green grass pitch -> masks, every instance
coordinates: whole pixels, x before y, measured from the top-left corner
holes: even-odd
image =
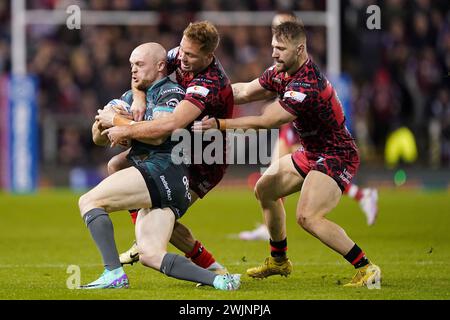
[[[383,280],[381,290],[343,288],[342,285],[354,275],[354,269],[340,256],[298,227],[295,221],[295,211],[298,195],[290,196],[286,202],[288,229],[288,253],[294,265],[294,272],[287,278],[276,276],[260,281],[243,276],[241,289],[233,292],[221,292],[209,287],[196,288],[193,283],[169,278],[160,273],[137,264],[125,267],[131,283],[130,290],[111,290],[91,291],[69,290],[65,284],[70,274],[66,272],[69,265],[78,265],[81,270],[81,282],[86,283],[96,279],[102,272],[101,258],[90,236],[79,215],[77,207],[78,195],[67,191],[43,191],[35,195],[14,196],[0,193],[0,299],[215,299],[286,300],[311,299],[450,299],[450,195],[448,191],[381,190],[380,195],[380,213],[376,226],[366,227],[365,219],[356,202],[344,197],[329,218],[342,226],[352,238],[383,271]],[[259,207],[251,191],[244,189],[216,189],[203,200],[196,203],[182,219],[220,262],[226,265],[231,272],[245,274],[245,270],[262,262],[270,251],[267,242],[244,242],[232,236],[240,231],[252,228],[261,218]],[[119,252],[127,249],[133,240],[134,231],[127,212],[120,212],[112,215]],[[169,246],[169,251],[177,252],[175,248]]]

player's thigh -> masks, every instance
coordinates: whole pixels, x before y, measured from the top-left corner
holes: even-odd
[[[145,208],[150,208],[152,204],[147,186],[141,172],[134,167],[130,167],[119,171],[107,177],[94,188],[85,195],[85,202],[88,202],[91,206],[103,208],[108,212],[111,212],[126,209],[130,209],[138,207]]]
[[[180,250],[186,253],[191,251],[195,244],[195,240],[194,236],[189,228],[183,224],[176,220],[174,224],[173,231],[171,238],[171,243],[177,247]],[[190,207],[199,197],[196,192],[190,189],[191,197]]]
[[[177,220],[175,220],[173,231],[174,237],[172,237],[172,240],[181,238],[181,242],[188,238],[189,239],[193,239],[193,236],[190,230],[184,225]],[[196,192],[191,189],[189,191],[191,195],[190,207],[191,206],[199,199],[199,197]]]
[[[305,178],[301,191],[297,207],[297,220],[303,218],[320,217],[324,216],[337,206],[342,195],[342,192],[337,183],[333,178],[319,171],[311,170]]]
[[[128,155],[130,150],[128,149],[116,155],[110,159],[107,165],[108,173],[108,174],[112,174],[118,171],[131,166],[131,165],[127,159],[127,155]]]
[[[158,208],[153,209],[141,209],[139,212],[135,229],[139,253],[149,255],[157,253],[166,252],[169,241],[171,236],[175,221],[175,216],[171,209],[167,208],[162,209]]]
[[[274,162],[270,166],[264,173],[258,181],[255,187],[255,191],[258,198],[265,197],[269,197],[276,199],[286,196],[295,192],[299,191],[304,180],[295,167],[290,154],[289,154]]]
[[[277,160],[280,159],[286,155],[293,152],[291,147],[286,140],[287,139],[280,138],[276,141],[272,154],[271,163],[273,163]]]

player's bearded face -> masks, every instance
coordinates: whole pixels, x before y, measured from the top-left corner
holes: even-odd
[[[147,89],[151,86],[152,82],[151,82],[147,80],[141,80],[136,86],[136,88],[143,91]]]
[[[278,40],[273,36],[272,43],[273,50],[272,57],[274,60],[276,68],[278,72],[285,72],[290,71],[295,64],[297,60],[296,50],[295,46],[289,44]]]
[[[198,42],[190,40],[189,38],[183,37],[180,43],[179,51],[179,55],[178,57],[181,63],[181,69],[186,72],[191,72],[195,73],[200,71],[205,68],[208,64],[208,56],[201,50],[201,46]]]

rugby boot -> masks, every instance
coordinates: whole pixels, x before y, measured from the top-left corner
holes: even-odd
[[[137,241],[134,241],[132,247],[131,245],[130,249],[120,254],[119,257],[120,262],[123,266],[125,264],[129,264],[134,265],[132,264],[139,261],[139,255],[138,248],[136,242]]]
[[[363,267],[357,269],[357,272],[349,283],[345,284],[344,287],[362,287],[366,286],[369,289],[381,289],[381,269],[375,265],[371,263]]]
[[[129,288],[129,280],[122,267],[112,270],[104,270],[103,274],[96,280],[90,283],[85,285],[81,285],[78,289],[112,289]]]
[[[223,275],[217,275],[214,280],[213,284],[214,288],[215,288],[219,290],[223,290],[227,291],[236,290],[240,287],[240,279],[241,275],[239,274],[227,274]]]
[[[286,257],[280,258],[276,258],[269,256],[271,257],[266,258],[263,264],[257,267],[247,269],[247,275],[253,278],[257,278],[261,279],[266,278],[273,275],[279,275],[287,277],[291,273],[293,269],[292,262]]]

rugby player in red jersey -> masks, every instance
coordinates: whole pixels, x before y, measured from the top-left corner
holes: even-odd
[[[365,286],[372,288],[380,284],[381,274],[380,268],[370,262],[360,247],[351,239],[341,227],[326,218],[327,214],[337,206],[343,192],[356,174],[360,162],[357,147],[345,124],[345,119],[342,106],[332,85],[323,75],[307,54],[306,35],[302,24],[295,22],[286,22],[274,27],[272,41],[274,65],[266,70],[259,78],[247,83],[232,84],[235,103],[240,104],[277,97],[280,98],[267,106],[262,115],[228,119],[209,119],[205,117],[201,124],[196,124],[193,129],[202,130],[219,127],[220,130],[233,129],[249,129],[277,128],[286,123],[293,122],[296,132],[300,139],[302,147],[292,154],[285,156],[271,164],[255,185],[255,194],[261,206],[270,235],[271,254],[261,266],[248,269],[247,273],[250,277],[263,278],[278,274],[286,276],[292,272],[292,265],[287,256],[286,214],[281,198],[301,190],[296,213],[297,222],[305,230],[342,256],[357,269],[356,275],[344,286],[355,287]]]
[[[351,182],[344,191],[344,193],[359,203],[361,209],[365,215],[367,223],[370,226],[375,223],[378,213],[378,191],[374,188],[361,188],[357,185]],[[279,133],[279,138],[274,147],[272,154],[274,155],[272,161],[274,161],[288,154],[293,153],[302,146],[299,137],[295,134],[295,130],[292,123],[281,125]],[[255,229],[243,231],[239,233],[239,238],[242,240],[252,241],[253,240],[269,240],[270,238],[269,232],[267,226],[264,224],[258,224]],[[280,11],[273,17],[271,25],[272,29],[284,22],[288,22],[289,21],[302,23],[293,11]]]

